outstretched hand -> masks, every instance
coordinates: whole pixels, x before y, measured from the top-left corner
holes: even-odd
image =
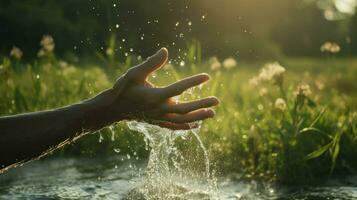
[[[156,87],[148,81],[148,76],[153,72],[161,68],[167,62],[168,56],[168,52],[166,48],[162,48],[157,53],[150,57],[143,63],[128,70],[124,75],[119,78],[111,89],[105,91],[92,99],[91,101],[98,110],[100,110],[100,115],[106,123],[112,123],[120,120],[127,119],[143,120],[147,122],[171,129],[177,130],[184,129],[189,129],[197,127],[196,121],[202,120],[213,117],[215,113],[210,107],[218,105],[219,101],[216,97],[209,97],[189,102],[177,102],[172,97],[179,95],[186,90],[209,80],[208,74],[200,74],[181,80],[166,87]]]

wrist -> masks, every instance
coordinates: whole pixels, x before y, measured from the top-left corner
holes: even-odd
[[[100,129],[113,123],[125,119],[123,110],[120,106],[116,101],[116,97],[114,93],[110,88],[100,93],[96,96],[90,99],[80,102],[84,109],[83,116],[83,121],[84,127],[89,129],[92,131]]]

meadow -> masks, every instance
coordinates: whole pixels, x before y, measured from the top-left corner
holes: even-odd
[[[199,72],[205,72],[211,75],[211,81],[203,86],[201,92],[190,96],[190,98],[215,95],[221,99],[221,104],[216,108],[217,116],[203,123],[200,135],[209,151],[210,158],[218,175],[237,174],[238,179],[271,181],[286,184],[312,184],[322,182],[333,176],[343,176],[357,172],[357,58],[336,58],[332,52],[318,58],[296,58],[282,57],[278,60],[250,61],[228,58],[220,60],[216,57],[202,58],[199,43],[195,42],[187,47],[177,59],[173,59],[151,78],[152,83],[164,85]],[[10,115],[59,107],[88,98],[111,86],[117,77],[124,73],[129,67],[141,62],[143,57],[128,54],[124,60],[118,60],[109,47],[105,53],[97,53],[97,62],[89,63],[65,61],[56,57],[49,47],[43,46],[44,51],[31,61],[24,61],[14,52],[9,56],[3,56],[0,61],[0,115]],[[108,156],[120,154],[139,159],[147,157],[149,152],[141,134],[130,131],[124,121],[102,130],[97,134],[89,134],[49,156],[45,159],[51,159],[63,156],[83,156],[87,157]],[[189,154],[194,147],[194,140],[187,139],[177,141],[179,147]]]

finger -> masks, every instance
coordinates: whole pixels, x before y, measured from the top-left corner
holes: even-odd
[[[188,124],[189,123],[179,124],[168,122],[160,122],[155,125],[159,125],[159,126],[173,130],[187,130],[197,128],[200,126],[196,123],[192,123]]]
[[[132,71],[133,77],[130,77],[136,80],[143,81],[148,77],[148,75],[158,69],[165,64],[168,58],[168,50],[165,48],[161,48],[160,50],[150,57],[145,61],[141,64],[129,70]]]
[[[164,112],[169,113],[176,113],[183,114],[191,112],[202,108],[206,108],[218,105],[219,104],[219,100],[215,97],[208,97],[206,98],[197,100],[189,102],[182,103],[171,105],[170,104],[165,106],[164,111]]]
[[[206,81],[210,78],[208,74],[202,73],[204,74],[195,75],[179,81],[168,86],[160,89],[162,94],[163,98],[167,98],[179,95],[185,91],[186,90],[190,88],[200,84]]]
[[[212,118],[215,114],[215,112],[211,109],[202,109],[200,110],[195,111],[185,114],[180,114],[170,113],[166,114],[159,119],[161,120],[180,124],[193,122],[203,120],[208,118]]]

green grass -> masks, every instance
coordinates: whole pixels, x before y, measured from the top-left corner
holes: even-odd
[[[159,85],[164,85],[194,73],[203,72],[209,73],[213,79],[195,97],[216,95],[222,102],[218,109],[216,118],[205,121],[200,134],[209,150],[211,159],[220,173],[224,174],[237,172],[243,174],[242,178],[271,180],[286,184],[304,184],[320,182],[333,175],[346,175],[357,170],[357,84],[357,59],[344,59],[322,58],[318,59],[302,58],[285,58],[279,62],[287,69],[282,79],[261,82],[257,87],[248,83],[250,79],[258,75],[264,63],[237,61],[238,65],[230,70],[223,68],[212,72],[208,61],[201,61],[199,44],[189,47],[185,67],[176,66],[163,68],[151,81]],[[114,80],[130,66],[140,62],[134,57],[128,57],[124,63],[116,64],[112,57],[106,60],[105,56],[99,56],[108,67],[96,66],[75,66],[58,60],[53,56],[48,58],[36,59],[30,63],[23,63],[4,57],[0,62],[0,115],[7,115],[53,108],[73,103],[92,96],[104,89],[110,87]],[[134,154],[139,157],[146,157],[148,153],[141,134],[130,132],[122,122],[112,128],[104,128],[100,134],[91,134],[57,152],[56,155],[84,155],[89,156],[118,154],[112,149],[120,149],[120,154]],[[306,96],[295,94],[297,85],[304,83],[310,85],[311,93]],[[191,140],[177,141],[182,149],[194,148]],[[286,103],[286,109],[278,109],[275,105],[276,98],[282,98]]]

